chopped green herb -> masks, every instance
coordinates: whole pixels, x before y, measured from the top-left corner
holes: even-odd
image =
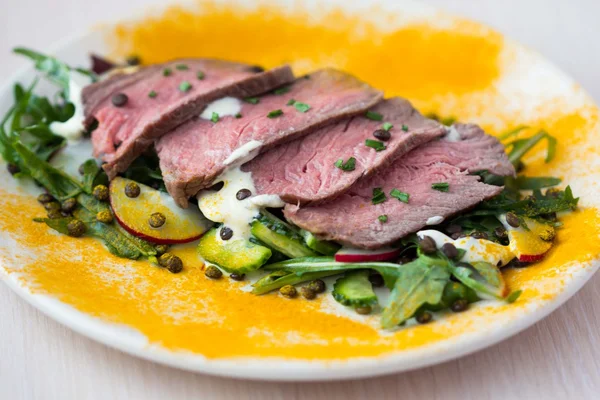
[[[520,296],[522,294],[522,290],[518,290],[509,294],[506,299],[506,302],[510,304],[515,302]]]
[[[381,187],[378,187],[373,189],[372,196],[372,204],[376,205],[384,202],[388,199],[387,198]]]
[[[268,113],[267,116],[269,118],[275,118],[280,116],[283,115],[283,111],[280,109],[276,109],[278,110],[274,110]]]
[[[378,218],[379,221],[383,223],[384,223],[388,221],[388,216],[386,215],[380,215]]]
[[[218,122],[220,118],[218,113],[214,112],[212,112],[211,118],[211,122],[216,123]]]
[[[150,98],[154,98],[157,97],[157,92],[153,90],[151,91],[150,91],[148,95]]]
[[[259,103],[260,99],[257,97],[248,97],[243,100],[246,101],[248,103],[255,105]]]
[[[179,64],[174,67],[178,70],[187,70],[190,68],[185,64]]]
[[[355,168],[355,164],[356,160],[354,157],[350,157],[345,163],[342,159],[338,159],[334,164],[334,166],[343,170],[344,171],[353,171]]]
[[[434,183],[431,185],[432,189],[437,190],[443,192],[448,192],[449,188],[449,184],[445,182],[440,182],[438,183]]]
[[[365,117],[371,120],[376,121],[382,121],[383,119],[383,115],[376,112],[371,111],[367,111],[365,115]]]
[[[273,91],[273,94],[278,95],[284,94],[290,91],[290,87],[281,87],[283,88],[279,88]]]
[[[188,81],[183,81],[179,86],[179,90],[182,92],[186,92],[190,90],[192,86]]]
[[[164,69],[163,70],[163,76],[170,76],[172,74],[172,70],[170,68],[166,68]]]
[[[294,99],[290,99],[286,104],[286,105],[290,106],[295,104],[296,101]]]
[[[407,132],[409,128],[408,127],[407,125],[403,124],[401,129],[403,130],[401,131]]]
[[[370,139],[366,139],[365,141],[365,145],[374,149],[379,152],[386,149],[386,147],[383,142],[375,140]]]
[[[392,197],[397,199],[402,202],[407,203],[409,202],[409,199],[410,195],[395,188],[391,190],[390,195]]]
[[[304,113],[308,111],[311,107],[307,104],[299,102],[295,102],[294,105],[297,111]]]
[[[203,80],[205,77],[205,75],[203,71],[197,71],[196,76],[198,80]]]
[[[393,127],[393,125],[391,123],[387,122],[385,122],[382,127],[382,129],[387,130],[385,131],[390,131]]]
[[[242,118],[242,114],[238,112],[239,113],[235,114],[235,118],[238,118],[236,119]]]

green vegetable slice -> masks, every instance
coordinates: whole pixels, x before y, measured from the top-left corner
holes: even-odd
[[[286,285],[295,285],[304,282],[325,277],[339,274],[339,271],[325,271],[306,273],[301,276],[285,270],[277,270],[262,278],[253,284],[252,294],[261,295],[280,288]]]
[[[306,244],[309,248],[321,254],[328,256],[334,255],[341,247],[338,243],[327,241],[317,239],[311,232],[305,230],[301,230],[300,233],[303,237]]]
[[[363,307],[372,306],[378,303],[377,297],[373,290],[371,282],[369,280],[369,271],[367,270],[349,271],[342,277],[337,280],[334,286],[332,294],[335,300],[346,306],[357,307]]]
[[[471,264],[473,268],[467,267],[461,264],[455,264],[451,262],[450,267],[453,276],[465,285],[473,290],[481,297],[504,299],[507,294],[507,287],[501,272],[496,266],[483,262],[477,262]]]
[[[303,238],[296,229],[268,212],[262,212],[257,219],[252,222],[251,233],[262,242],[269,247],[282,253],[291,258],[306,257],[319,255],[315,251],[308,247]]]

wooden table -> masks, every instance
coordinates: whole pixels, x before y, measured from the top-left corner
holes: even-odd
[[[172,369],[134,358],[103,346],[70,331],[40,313],[13,294],[4,284],[0,284],[0,399],[170,399],[187,398],[210,399],[363,399],[530,399],[600,399],[600,275],[596,275],[573,299],[542,322],[503,343],[459,360],[412,372],[373,379],[326,383],[267,383],[215,378]],[[541,52],[577,79],[596,99],[600,101],[600,53],[596,42],[600,37],[600,2],[593,0],[502,0],[428,0],[428,2],[487,23]],[[4,80],[25,61],[7,55],[15,44],[41,49],[55,41],[100,21],[109,21],[148,4],[145,0],[104,0],[100,2],[69,0],[15,0],[4,2],[0,16],[0,73]]]

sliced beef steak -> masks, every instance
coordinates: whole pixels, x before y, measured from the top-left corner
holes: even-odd
[[[215,180],[233,161],[231,157],[239,154],[240,150],[252,148],[253,154],[258,154],[279,144],[287,142],[310,133],[327,124],[334,123],[346,117],[364,112],[381,100],[382,93],[346,73],[331,69],[324,69],[311,74],[309,78],[299,78],[282,94],[273,93],[262,97],[257,104],[243,103],[240,118],[230,116],[222,118],[216,123],[200,118],[188,122],[158,140],[156,146],[165,183],[169,192],[181,206],[188,205],[187,198],[196,194],[202,189],[211,186]],[[290,104],[291,99],[310,105],[310,110]]]
[[[317,204],[333,198],[348,190],[354,182],[383,168],[416,147],[446,134],[446,127],[432,120],[424,118],[408,101],[401,98],[393,98],[381,102],[370,110],[383,116],[382,121],[374,121],[363,116],[357,116],[322,128],[310,135],[279,146],[259,156],[241,168],[245,171],[250,171],[258,194],[277,194],[286,202],[297,204]],[[378,151],[365,145],[365,140],[378,140],[374,135],[375,130],[380,138],[389,135],[389,139],[381,142],[386,146],[386,150]],[[339,158],[346,162],[352,157],[355,161],[353,170],[344,170],[334,165]],[[383,122],[394,124],[388,132],[382,130]]]
[[[102,158],[106,162],[103,166],[110,178],[125,170],[133,160],[151,145],[156,139],[187,120],[201,113],[208,103],[220,97],[233,95],[242,97],[260,94],[292,81],[294,76],[290,68],[286,66],[263,72],[256,72],[256,68],[248,65],[209,59],[182,59],[163,64],[144,67],[131,74],[117,74],[103,81],[87,86],[81,94],[88,127],[94,120],[98,121],[98,127],[92,132],[92,141],[95,155]],[[127,100],[115,105],[112,98],[117,94],[124,94]]]
[[[415,149],[391,165],[383,172],[360,180],[346,193],[331,202],[317,206],[301,207],[297,205],[287,205],[284,211],[286,218],[295,224],[325,239],[338,241],[349,246],[370,249],[378,248],[394,243],[399,239],[430,224],[438,224],[442,220],[500,193],[503,188],[482,183],[479,176],[467,174],[476,170],[492,170],[502,175],[511,175],[515,172],[497,141],[479,130],[474,130],[472,125],[457,125],[456,130],[464,140],[450,142],[446,139],[431,142]],[[388,198],[384,203],[372,204],[374,188],[380,188]],[[407,204],[389,195],[394,188],[410,195]],[[447,192],[432,189],[432,183],[448,182],[449,187]],[[469,157],[479,160],[468,167],[461,167]],[[387,215],[387,222],[378,221],[379,215]]]

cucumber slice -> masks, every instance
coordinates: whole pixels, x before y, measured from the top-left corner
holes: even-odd
[[[302,235],[307,246],[311,249],[321,254],[331,256],[335,254],[342,246],[334,242],[329,241],[325,241],[317,239],[311,232],[305,230],[301,230],[301,235]]]
[[[336,301],[346,306],[359,307],[363,307],[375,305],[378,302],[377,297],[373,290],[372,285],[368,278],[370,274],[368,270],[359,270],[357,271],[350,271],[346,273],[344,277],[338,279],[334,285],[332,294]]]
[[[243,239],[224,241],[217,237],[218,228],[213,228],[201,237],[198,246],[198,252],[201,257],[207,261],[217,265],[229,273],[247,273],[258,269],[268,261],[272,253],[269,248],[255,244]]]
[[[251,223],[251,233],[258,239],[269,247],[291,258],[295,258],[311,256],[317,256],[318,254],[307,246],[304,242],[303,238],[290,226],[269,213],[262,213],[259,217]]]

